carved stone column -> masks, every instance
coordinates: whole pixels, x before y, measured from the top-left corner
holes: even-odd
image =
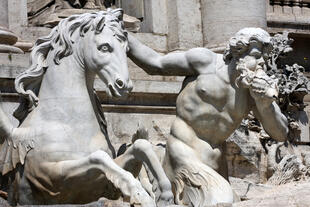
[[[13,45],[17,42],[18,38],[15,34],[8,29],[9,27],[9,20],[10,22],[9,15],[9,9],[8,11],[9,4],[9,0],[1,0],[0,3],[0,49],[0,53],[22,53],[24,52],[20,49],[14,46]]]
[[[195,47],[203,47],[202,32],[201,16],[200,5],[200,0],[167,0],[167,5],[168,11],[167,9],[168,23],[168,51],[179,50],[184,50]]]
[[[234,34],[241,29],[245,27],[258,27],[265,28],[267,24],[266,17],[266,0],[201,0],[202,23],[203,27],[203,36],[204,46],[219,52],[224,50],[226,44],[230,37]]]

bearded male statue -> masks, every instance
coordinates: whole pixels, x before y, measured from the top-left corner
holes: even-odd
[[[275,103],[278,93],[277,83],[264,72],[267,57],[272,48],[270,35],[261,28],[245,28],[238,32],[230,39],[224,55],[217,54],[205,48],[196,48],[183,52],[170,53],[163,56],[138,41],[133,37],[129,35],[129,44],[130,50],[127,56],[150,75],[179,76],[186,76],[176,102],[176,118],[171,128],[171,135],[168,139],[164,164],[165,171],[172,183],[176,203],[181,205],[201,207],[218,203],[232,203],[234,199],[233,192],[228,182],[227,164],[225,157],[225,141],[239,126],[242,120],[251,110],[262,124],[266,132],[274,139],[280,141],[285,141],[288,133],[288,122],[286,118],[281,112],[279,106]]]

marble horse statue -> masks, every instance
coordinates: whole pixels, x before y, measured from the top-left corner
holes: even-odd
[[[124,30],[122,18],[123,13],[120,9],[71,16],[61,21],[58,26],[54,28],[48,36],[38,39],[31,54],[31,65],[28,70],[18,76],[15,81],[15,86],[22,99],[21,104],[15,115],[21,122],[19,128],[14,128],[5,114],[0,109],[0,168],[2,185],[10,186],[8,190],[9,200],[12,205],[82,203],[95,201],[102,197],[116,199],[122,196],[133,204],[138,204],[144,207],[165,206],[173,200],[170,183],[149,143],[143,139],[136,140],[130,148],[122,155],[115,158],[112,147],[104,131],[104,117],[94,94],[93,86],[96,74],[105,83],[110,96],[119,97],[129,93],[132,88],[132,83],[129,77],[126,55],[128,48],[127,32]],[[156,201],[145,191],[136,177],[143,164],[147,165],[158,184],[160,192]]]

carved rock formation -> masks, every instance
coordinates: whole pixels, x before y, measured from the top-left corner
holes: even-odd
[[[286,184],[279,186],[269,187],[269,189],[263,192],[257,193],[255,198],[247,201],[240,202],[233,204],[233,207],[251,207],[256,206],[273,207],[277,206],[286,207],[309,206],[310,200],[309,187],[310,189],[310,182],[306,182],[304,183],[297,183],[291,184],[293,183]]]
[[[289,139],[293,142],[310,142],[309,137],[301,137],[301,131],[302,125],[308,125],[308,121],[307,117],[303,117],[305,105],[303,99],[306,94],[310,92],[310,83],[307,77],[303,74],[305,70],[301,65],[295,64],[291,66],[281,64],[280,60],[286,57],[287,54],[293,50],[290,46],[293,42],[293,39],[289,38],[287,33],[282,34],[277,34],[272,38],[272,42],[274,47],[269,58],[268,63],[268,75],[273,76],[278,79],[279,94],[278,103],[282,111],[286,116],[288,118],[290,130]]]
[[[268,181],[269,184],[278,185],[288,183],[292,181],[296,181],[300,179],[303,173],[302,172],[305,168],[300,159],[298,159],[296,155],[286,155],[276,167],[275,165],[275,171]]]

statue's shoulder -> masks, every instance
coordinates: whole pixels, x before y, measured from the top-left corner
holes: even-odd
[[[215,64],[216,62],[216,58],[217,54],[210,50],[206,48],[198,47],[200,48],[195,48],[191,49],[186,52],[186,57],[188,61],[194,65],[199,65],[197,66],[206,65]]]

